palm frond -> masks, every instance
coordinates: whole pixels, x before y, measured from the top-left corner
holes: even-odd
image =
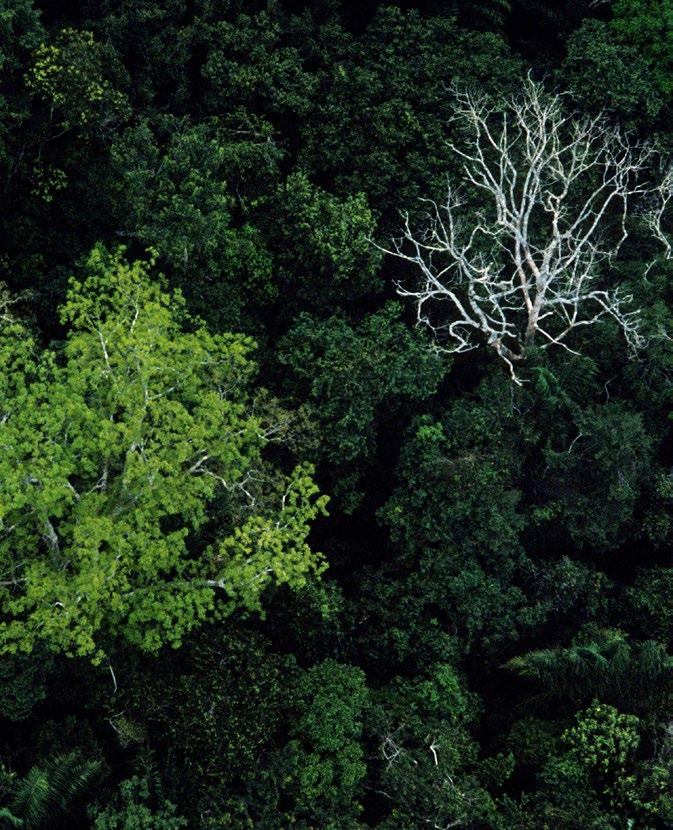
[[[67,813],[95,776],[99,769],[99,763],[95,761],[81,761],[76,753],[68,753],[48,760],[40,766],[32,767],[27,774],[15,783],[10,804],[12,812],[21,817],[21,825],[31,830],[50,826],[61,815]]]

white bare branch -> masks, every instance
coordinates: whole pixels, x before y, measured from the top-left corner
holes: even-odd
[[[645,219],[654,237],[663,246],[663,258],[667,260],[673,256],[673,247],[663,229],[662,224],[664,215],[673,197],[673,167],[669,167],[665,172],[660,182],[653,191],[654,205],[645,215]],[[655,259],[648,267],[648,272],[657,260]]]
[[[524,359],[528,347],[560,346],[574,353],[570,333],[610,317],[620,326],[632,355],[644,346],[639,310],[634,308],[632,297],[608,282],[606,271],[626,238],[626,219],[633,198],[656,189],[642,181],[652,149],[635,145],[602,118],[573,117],[565,112],[561,95],[548,95],[539,84],[528,78],[522,95],[499,106],[466,92],[455,92],[455,122],[464,140],[449,147],[462,161],[462,181],[455,187],[449,180],[445,200],[440,204],[426,199],[422,231],[415,232],[407,215],[401,236],[381,250],[414,264],[421,277],[414,287],[397,286],[399,294],[416,300],[418,322],[430,327],[440,349],[459,354],[488,344],[506,362],[515,380],[514,364]],[[482,193],[486,208],[467,211],[465,189]],[[673,189],[661,190],[664,211]]]

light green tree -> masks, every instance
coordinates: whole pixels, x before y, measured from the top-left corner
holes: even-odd
[[[72,281],[61,319],[71,328],[61,349],[40,351],[29,331],[6,312],[0,332],[0,609],[0,652],[31,651],[40,640],[51,650],[102,660],[108,639],[117,635],[152,652],[167,643],[178,647],[183,635],[212,613],[222,617],[236,607],[259,609],[260,595],[271,580],[301,587],[310,573],[321,570],[320,558],[305,542],[311,521],[324,509],[326,497],[319,497],[307,466],[298,466],[288,478],[264,460],[263,448],[282,434],[282,424],[267,421],[264,406],[255,406],[248,389],[255,369],[249,355],[255,344],[248,338],[232,334],[214,335],[186,315],[180,294],[170,295],[148,277],[148,266],[96,248],[89,259],[86,280]]]

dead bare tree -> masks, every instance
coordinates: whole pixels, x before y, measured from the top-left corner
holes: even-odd
[[[602,117],[588,118],[565,113],[562,95],[548,95],[541,85],[528,78],[521,96],[497,106],[467,92],[455,92],[455,123],[464,137],[462,143],[448,145],[462,160],[463,181],[456,187],[449,180],[445,201],[422,200],[427,207],[420,232],[413,231],[407,214],[402,234],[386,252],[413,263],[421,273],[419,283],[413,287],[398,285],[398,293],[416,300],[418,321],[432,328],[439,348],[456,353],[490,345],[507,364],[515,380],[514,366],[533,344],[541,348],[558,345],[572,352],[570,333],[610,316],[621,327],[631,354],[644,346],[638,309],[633,308],[632,298],[610,283],[605,271],[627,237],[626,220],[635,197],[653,188],[643,181],[652,149],[631,144],[626,136]],[[470,210],[463,191],[470,186],[485,196],[485,209]]]

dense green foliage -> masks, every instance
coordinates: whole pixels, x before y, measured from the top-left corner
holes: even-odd
[[[88,0],[80,3],[0,0],[0,699],[0,828],[128,830],[421,830],[656,830],[673,827],[673,299],[670,258],[673,201],[661,213],[660,236],[653,239],[647,213],[659,202],[648,184],[668,169],[673,141],[673,4],[668,0],[479,0],[347,3],[343,0]],[[597,258],[597,286],[614,286],[639,309],[645,347],[629,357],[616,321],[607,314],[578,331],[569,349],[529,347],[512,376],[489,348],[450,355],[415,317],[413,267],[382,252],[408,212],[412,223],[466,171],[456,150],[470,134],[456,112],[456,89],[490,103],[492,124],[529,78],[562,95],[565,141],[579,116],[597,117],[651,147],[619,255]],[[473,178],[460,193],[463,220],[472,228],[492,217],[479,180]],[[605,238],[616,235],[620,213],[616,200],[606,211]],[[601,177],[596,166],[571,193],[577,199]],[[494,268],[507,263],[507,245],[488,249]],[[532,222],[544,225],[554,200],[541,204]],[[427,322],[444,323],[442,305]]]

